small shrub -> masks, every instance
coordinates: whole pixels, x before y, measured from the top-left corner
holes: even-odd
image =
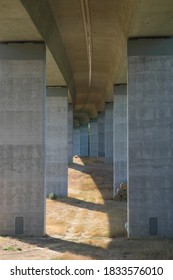
[[[22,249],[20,248],[15,248],[11,246],[5,248],[2,250],[9,251],[22,251]]]
[[[52,194],[51,192],[48,196],[48,198],[52,200],[56,200],[57,199],[57,195],[52,192]]]

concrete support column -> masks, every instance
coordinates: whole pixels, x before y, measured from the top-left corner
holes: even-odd
[[[117,189],[120,185],[121,182],[127,182],[127,85],[115,85],[114,88],[114,95],[113,116],[113,162],[114,166],[113,177],[114,194],[116,193]]]
[[[0,235],[11,235],[40,236],[45,234],[45,197],[44,174],[44,144],[45,140],[44,133],[44,119],[45,85],[45,45],[41,43],[35,44],[0,44],[0,118],[1,122],[0,127],[0,185],[1,189],[0,202]]]
[[[98,120],[96,119],[91,119],[90,122],[90,157],[98,157]]]
[[[80,128],[80,156],[88,156],[88,124],[84,125],[81,125]]]
[[[105,112],[99,112],[98,115],[98,156],[101,157],[105,157]]]
[[[105,110],[105,162],[108,164],[113,164],[113,103],[106,103]]]
[[[46,153],[46,178],[47,194],[53,193],[60,197],[65,197],[68,193],[68,132],[68,111],[67,88],[63,87],[58,88],[54,87],[50,88],[47,88],[47,130]]]
[[[72,104],[68,104],[68,163],[72,163],[73,161],[73,106]]]
[[[73,129],[73,155],[76,156],[74,155],[80,156],[80,131],[79,127],[77,127]]]
[[[173,159],[173,62],[173,39],[164,39],[146,39],[130,40],[128,44],[128,135],[128,152],[129,156],[128,161],[128,181],[129,185],[128,204],[129,238],[143,238],[147,237],[172,238],[173,234]]]

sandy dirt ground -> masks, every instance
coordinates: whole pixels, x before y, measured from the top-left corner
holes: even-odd
[[[35,259],[41,260],[42,259],[73,259],[77,260],[84,259],[90,260],[95,259],[106,259],[104,260],[114,259],[173,259],[173,240],[127,240],[126,231],[124,226],[127,220],[127,204],[125,200],[113,200],[112,195],[113,171],[111,165],[106,165],[103,159],[82,158],[74,157],[74,162],[70,165],[68,170],[69,180],[69,194],[68,198],[59,198],[55,200],[46,199],[46,236],[41,238],[27,237],[9,238],[11,237],[0,237],[0,259],[24,260]]]

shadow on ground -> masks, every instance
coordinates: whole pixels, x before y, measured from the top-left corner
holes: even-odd
[[[40,259],[98,259],[102,260],[141,259],[173,259],[173,240],[128,240],[124,225],[127,219],[127,205],[126,201],[116,201],[112,199],[113,173],[113,167],[104,163],[104,159],[83,158],[74,159],[75,162],[69,166],[70,173],[69,180],[69,198],[60,198],[56,201],[47,201],[47,205],[51,204],[51,206],[47,211],[47,216],[50,220],[47,225],[47,236],[42,238],[30,237],[10,238],[8,242],[13,241],[15,247],[23,244],[32,245],[31,254],[28,247],[22,252],[7,252],[10,254],[1,254],[2,258],[7,259]],[[66,224],[63,226],[63,217],[67,219]],[[62,216],[66,210],[66,216]],[[64,226],[64,232],[61,231]]]

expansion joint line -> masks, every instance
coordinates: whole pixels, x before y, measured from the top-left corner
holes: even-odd
[[[85,38],[86,42],[87,52],[89,68],[89,86],[91,85],[92,67],[92,43],[91,26],[91,18],[90,13],[89,0],[80,0],[81,4],[82,13],[84,29],[85,33]]]

